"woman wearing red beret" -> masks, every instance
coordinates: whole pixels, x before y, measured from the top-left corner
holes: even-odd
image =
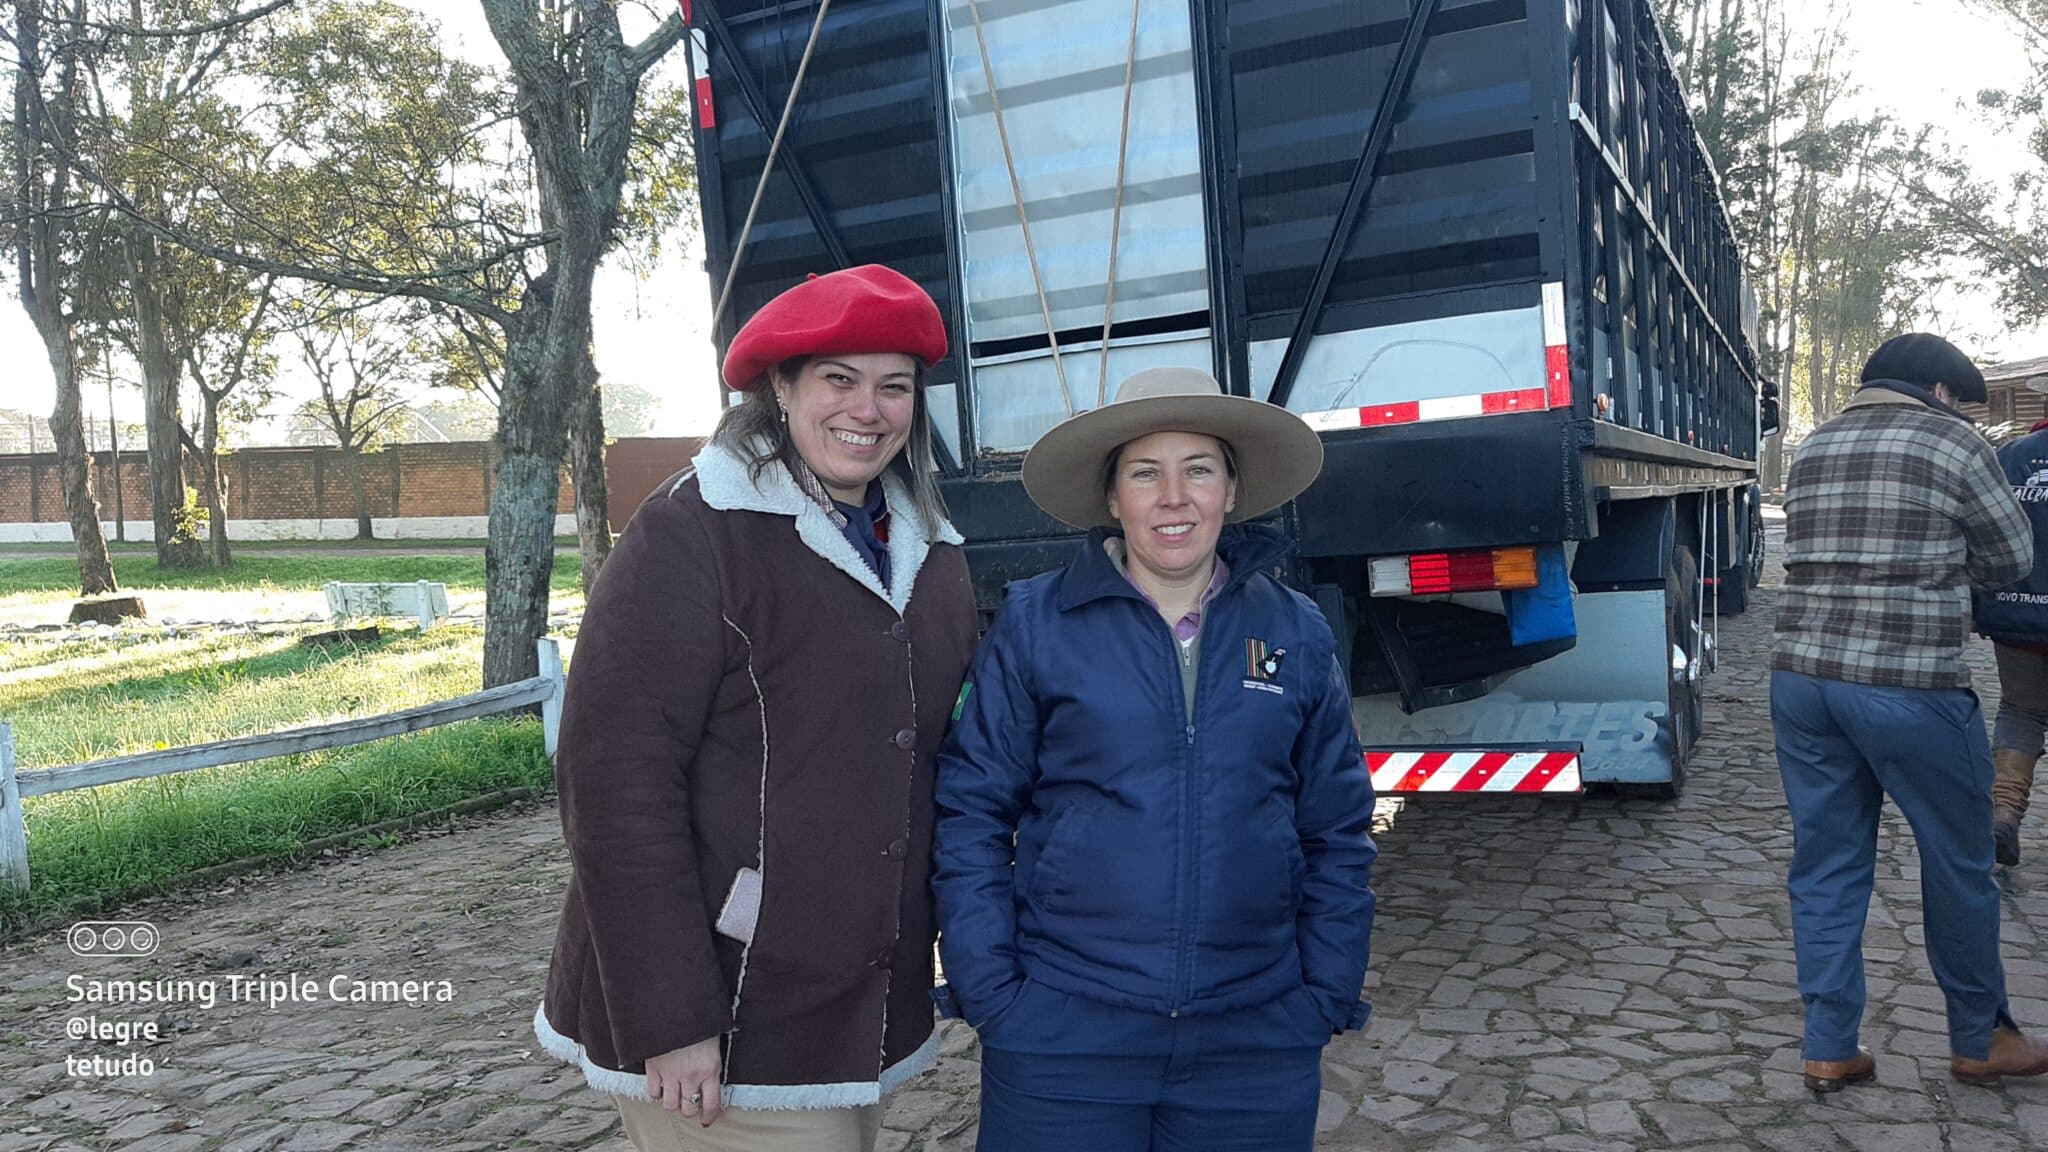
[[[937,308],[912,280],[869,265],[807,280],[763,307],[731,342],[723,378],[743,395],[689,469],[660,486],[635,514],[589,599],[568,684],[556,769],[572,875],[536,1032],[547,1051],[579,1065],[594,1088],[613,1094],[637,1149],[872,1150],[884,1094],[930,1064],[936,1052],[932,1005],[934,923],[928,890],[935,758],[976,639],[974,600],[963,555],[936,489],[922,375],[948,348]]]

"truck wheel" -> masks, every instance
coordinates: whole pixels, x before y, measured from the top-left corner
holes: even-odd
[[[1760,587],[1767,556],[1767,538],[1760,507],[1754,509],[1748,519],[1749,523],[1745,551],[1745,578],[1747,587],[1752,590]]]
[[[1750,593],[1760,587],[1766,558],[1766,536],[1759,505],[1747,502],[1741,512],[1742,536],[1734,563],[1722,574],[1716,589],[1719,614],[1733,616],[1743,614],[1750,606]]]
[[[1668,700],[1671,748],[1671,780],[1624,787],[1624,793],[1656,800],[1673,800],[1681,794],[1685,781],[1685,764],[1698,737],[1702,720],[1702,639],[1695,615],[1699,601],[1698,564],[1691,548],[1682,544],[1675,548],[1667,569],[1665,588],[1667,627]]]

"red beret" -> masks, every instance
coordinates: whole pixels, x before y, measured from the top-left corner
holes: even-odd
[[[774,366],[794,356],[895,352],[911,355],[928,368],[946,355],[948,344],[941,315],[929,295],[911,279],[885,266],[871,264],[813,277],[783,292],[754,314],[734,337],[726,353],[722,373],[728,387],[747,391],[759,386]]]

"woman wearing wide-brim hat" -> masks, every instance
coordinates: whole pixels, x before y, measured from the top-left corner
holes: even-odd
[[[1321,441],[1299,418],[1271,405],[1223,395],[1212,377],[1190,369],[1151,369],[1127,380],[1114,403],[1065,421],[1026,456],[1023,482],[1041,509],[1091,533],[1069,566],[1009,586],[1001,614],[975,659],[939,764],[935,880],[945,977],[940,1006],[978,1029],[982,1045],[981,1150],[1305,1149],[1313,1142],[1321,1050],[1336,1031],[1364,1026],[1361,996],[1372,917],[1371,790],[1331,629],[1313,604],[1270,574],[1291,546],[1277,531],[1241,522],[1268,514],[1305,489],[1321,468]]]
[[[858,1152],[875,1147],[883,1095],[930,1064],[938,1051],[930,996],[934,929],[929,883],[934,759],[976,637],[976,611],[959,536],[947,521],[935,485],[923,375],[948,347],[937,308],[919,285],[884,267],[868,266],[814,278],[783,292],[736,334],[723,365],[725,382],[743,394],[689,469],[660,486],[636,512],[591,594],[569,678],[555,773],[572,874],[537,1030],[541,1043],[615,1098],[628,1137],[640,1149]]]

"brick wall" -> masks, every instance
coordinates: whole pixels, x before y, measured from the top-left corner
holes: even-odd
[[[363,457],[368,510],[376,518],[474,517],[487,515],[497,453],[489,442],[397,445]],[[222,458],[226,505],[230,520],[309,520],[353,517],[354,502],[344,458],[336,448],[247,448]],[[615,525],[621,525],[657,482],[685,466],[702,442],[697,438],[640,438],[618,440],[607,449],[607,482]],[[61,523],[68,521],[55,455],[0,454],[0,524]],[[121,459],[123,514],[130,523],[150,520],[146,458],[139,452],[124,452]],[[115,519],[109,453],[96,454],[93,482],[103,521]],[[558,511],[573,513],[575,493],[565,472],[558,493]]]
[[[68,522],[56,456],[46,453],[33,456],[22,454],[0,455],[0,523]],[[123,489],[120,495],[122,512],[128,520],[149,519],[147,462],[141,455],[124,453],[121,459]],[[93,491],[102,506],[102,519],[113,520],[117,498],[112,486],[111,453],[94,453],[92,468]]]
[[[608,447],[606,458],[607,493],[610,518],[615,527],[622,527],[639,505],[662,481],[687,467],[703,443],[702,438],[647,438],[619,440]]]

